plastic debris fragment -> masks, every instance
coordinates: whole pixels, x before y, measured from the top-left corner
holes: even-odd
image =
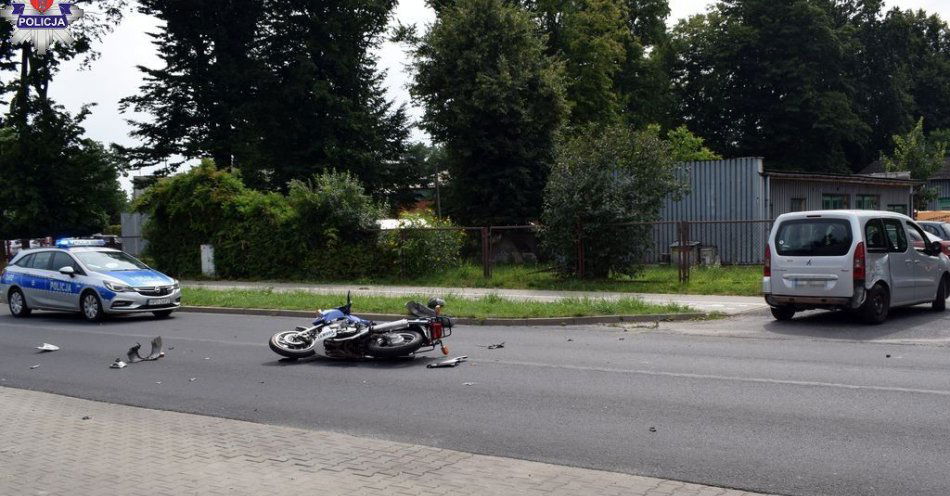
[[[462,362],[467,361],[468,357],[466,356],[460,356],[451,359],[429,364],[428,363],[427,368],[436,368],[451,367],[455,367]]]
[[[142,344],[138,343],[127,351],[128,363],[135,363],[143,361],[153,361],[158,359],[164,357],[165,353],[163,343],[161,336],[158,336],[152,340],[151,345],[152,349],[149,355],[145,357],[142,357],[139,352]]]
[[[31,366],[30,367],[31,370],[40,367],[40,364],[36,364]]]
[[[121,369],[127,366],[127,363],[126,363],[120,359],[122,358],[117,358],[110,366],[110,368],[117,369]]]
[[[60,349],[58,346],[47,343],[44,343],[40,346],[39,346],[35,348],[41,352],[50,352],[57,351]]]

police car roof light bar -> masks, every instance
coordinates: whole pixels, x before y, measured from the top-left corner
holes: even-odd
[[[105,240],[99,239],[86,239],[64,238],[55,241],[55,246],[59,248],[81,247],[98,246],[105,246],[106,244]]]

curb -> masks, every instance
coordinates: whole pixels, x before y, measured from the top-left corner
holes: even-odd
[[[514,326],[539,326],[609,324],[620,323],[665,322],[682,321],[708,318],[712,314],[704,312],[691,312],[687,313],[631,315],[606,316],[564,317],[542,318],[453,318],[458,325]],[[314,318],[316,311],[240,308],[215,307],[195,306],[181,306],[178,311],[183,312],[222,314]],[[359,313],[359,316],[367,320],[380,321],[388,321],[397,320],[407,317],[407,315]]]

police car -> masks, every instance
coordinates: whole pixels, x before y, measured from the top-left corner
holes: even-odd
[[[6,300],[13,317],[28,317],[33,310],[54,310],[79,311],[87,321],[98,321],[108,314],[153,313],[156,317],[164,318],[180,307],[180,286],[178,281],[153,269],[122,251],[105,247],[105,241],[100,239],[62,239],[56,241],[55,247],[21,250],[0,275],[0,299]]]

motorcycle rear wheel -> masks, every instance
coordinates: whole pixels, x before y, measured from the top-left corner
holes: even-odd
[[[394,358],[408,355],[414,352],[422,346],[424,340],[423,336],[419,332],[410,330],[401,330],[381,334],[370,338],[367,344],[367,351],[369,355],[378,358]]]
[[[304,358],[312,356],[316,354],[315,349],[318,341],[312,339],[308,340],[293,339],[298,333],[298,331],[282,331],[274,334],[270,339],[268,344],[271,350],[282,356],[290,358]]]

